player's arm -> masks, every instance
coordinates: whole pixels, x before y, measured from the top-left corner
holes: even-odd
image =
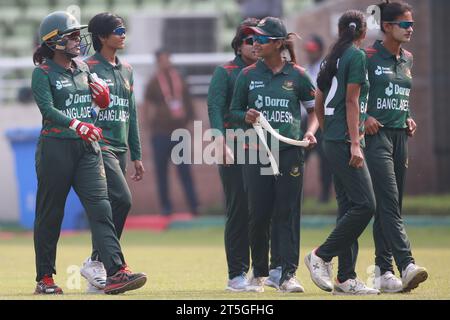
[[[132,177],[133,180],[138,181],[142,179],[144,174],[145,170],[142,163],[142,157],[141,144],[139,132],[138,115],[133,88],[134,81],[132,76],[131,78],[130,85],[130,99],[129,103],[130,117],[130,121],[128,139],[128,145],[129,145],[131,161],[133,161],[135,169],[135,173]]]
[[[240,124],[244,124],[246,123],[250,124],[256,122],[257,117],[259,116],[259,112],[252,108],[248,109],[248,83],[244,68],[240,73],[237,78],[234,89],[233,96],[231,104],[230,113],[231,120]]]
[[[210,84],[208,91],[207,106],[208,104],[208,114],[211,128],[219,130],[220,134],[224,135],[224,131],[223,110],[225,110],[227,101],[228,86],[229,84],[227,73],[225,69],[221,67],[217,67],[214,72]]]
[[[314,135],[319,127],[319,123],[316,115],[314,110],[315,104],[315,99],[316,89],[307,73],[301,74],[300,92],[299,96],[301,103],[305,108],[307,112],[308,116],[307,123],[307,128],[303,138],[304,140],[308,140],[310,144],[309,143],[308,149],[313,147],[317,144],[317,140]]]
[[[53,102],[53,98],[50,84],[48,76],[44,71],[39,68],[36,68],[33,73],[32,78],[32,90],[34,98],[42,115],[43,119],[64,127],[69,127],[72,119],[64,114],[60,110],[56,109]]]
[[[367,68],[366,61],[366,57],[363,52],[358,50],[352,57],[351,61],[349,62],[348,75],[346,98],[346,115],[348,131],[350,137],[351,149],[351,157],[349,165],[356,168],[362,168],[364,160],[360,145],[360,134],[359,130],[360,116],[360,111],[359,98],[362,84],[366,81]]]

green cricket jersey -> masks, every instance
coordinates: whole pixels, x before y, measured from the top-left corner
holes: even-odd
[[[262,113],[274,129],[279,131],[281,135],[298,140],[302,138],[302,134],[300,124],[301,120],[300,103],[302,103],[307,109],[314,108],[315,88],[305,69],[291,62],[286,62],[281,71],[275,74],[266,65],[261,59],[255,63],[243,69],[238,76],[235,86],[231,106],[231,116],[233,120],[241,124],[245,124],[245,115],[248,109],[253,108]],[[283,142],[278,143],[281,150],[290,146]]]
[[[410,91],[412,83],[411,69],[413,64],[413,58],[412,54],[404,49],[401,49],[399,59],[385,48],[380,40],[376,40],[372,47],[367,48],[366,52],[368,59],[368,72],[370,85],[367,114],[375,118],[386,127],[391,128],[406,128],[406,120],[410,115],[409,103]]]
[[[207,103],[208,105],[208,111],[211,127],[220,130],[224,135],[226,128],[238,128],[238,126],[230,120],[230,108],[233,91],[238,74],[246,65],[240,56],[236,56],[233,60],[221,66],[216,67],[209,86]]]
[[[133,89],[133,71],[130,65],[117,59],[115,67],[111,64],[98,52],[85,60],[88,65],[91,72],[96,74],[108,84],[110,92],[111,102],[108,108],[100,111],[96,120],[95,125],[102,128],[104,139],[99,142],[103,150],[110,150],[114,152],[126,152],[129,146],[132,161],[137,160],[141,160],[141,147],[137,116],[138,118]]]
[[[367,105],[367,97],[369,88],[369,84],[367,76],[367,62],[365,52],[353,45],[346,50],[338,60],[337,65],[337,73],[333,78],[331,87],[324,92],[325,101],[324,118],[324,126],[323,139],[331,141],[350,141],[348,130],[346,114],[346,97],[348,84],[361,84],[359,100],[360,108],[360,123],[359,130],[362,135],[364,131],[364,121],[366,117]]]
[[[50,59],[48,59],[43,63],[35,68],[32,75],[32,91],[43,118],[41,135],[45,136],[68,139],[80,139],[76,132],[69,128],[71,120],[75,118],[83,122],[93,122],[90,115],[91,105],[91,94],[88,82],[89,69],[85,63],[77,59],[73,59],[73,71],[67,70]]]

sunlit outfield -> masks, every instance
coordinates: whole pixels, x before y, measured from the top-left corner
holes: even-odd
[[[62,236],[58,247],[57,266],[58,273],[54,278],[66,293],[62,296],[52,297],[33,296],[35,274],[33,242],[31,233],[3,234],[0,243],[0,299],[200,299],[345,299],[349,297],[335,297],[320,290],[312,283],[303,263],[303,257],[314,247],[322,243],[332,226],[326,228],[302,230],[301,258],[298,276],[306,291],[302,294],[283,294],[267,287],[264,293],[229,293],[224,290],[227,278],[225,256],[223,246],[223,228],[205,228],[182,230],[174,230],[158,233],[139,231],[125,231],[122,243],[127,260],[133,270],[148,273],[148,282],[142,289],[117,296],[88,295],[84,293],[86,282],[81,278],[81,289],[69,288],[68,283],[76,287],[79,277],[76,265],[80,265],[90,252],[90,235],[85,233]],[[413,252],[418,264],[425,266],[429,272],[429,279],[410,294],[385,294],[363,299],[450,299],[450,227],[444,227],[408,228],[408,232],[413,248]],[[357,268],[359,278],[366,280],[370,275],[367,271],[373,263],[374,251],[370,228],[363,235],[360,241],[360,252]]]

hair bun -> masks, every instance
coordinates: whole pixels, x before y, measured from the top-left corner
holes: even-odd
[[[355,22],[351,22],[350,24],[349,22],[349,28],[351,28],[355,30],[356,30],[357,26]]]

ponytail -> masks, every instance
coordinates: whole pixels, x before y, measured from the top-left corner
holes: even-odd
[[[325,91],[331,87],[332,80],[337,72],[337,64],[338,60],[342,55],[352,44],[356,40],[360,38],[367,28],[365,18],[362,12],[355,10],[349,10],[341,16],[338,23],[339,37],[332,47],[329,54],[325,58],[321,65],[317,80],[317,85],[321,91]]]
[[[53,59],[54,55],[54,51],[47,46],[47,44],[43,43],[39,46],[38,46],[33,55],[33,61],[34,65],[39,65],[43,63],[47,59]]]
[[[301,38],[295,33],[289,33],[286,38],[287,39],[283,40],[283,46],[280,48],[283,50],[287,50],[289,53],[291,63],[292,61],[295,65],[297,63],[296,56],[294,48],[294,42],[295,38]]]

